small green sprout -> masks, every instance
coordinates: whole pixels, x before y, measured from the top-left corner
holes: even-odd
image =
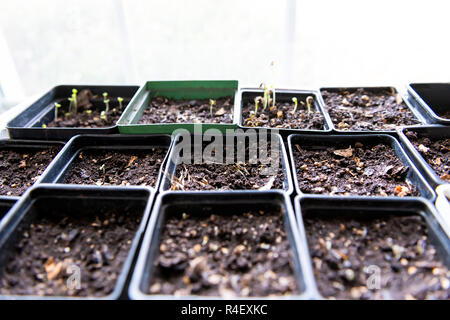
[[[74,100],[73,96],[69,98],[68,99],[70,103],[69,108],[69,113],[72,113],[74,108]]]
[[[66,118],[67,117],[70,117],[72,114],[69,112],[65,113]]]
[[[89,116],[90,115],[92,114],[92,110],[86,110],[86,112]]]
[[[74,113],[76,114],[78,112],[77,107],[77,96],[78,90],[76,89],[72,89],[72,97],[73,101]]]
[[[212,118],[213,115],[213,106],[216,105],[216,100],[210,99],[210,112]]]
[[[61,108],[61,104],[57,103],[55,103],[55,121],[58,117],[58,109]]]
[[[311,109],[312,105],[314,102],[314,98],[312,96],[308,96],[306,99],[307,109],[308,109],[308,113],[312,113]]]
[[[272,107],[276,108],[275,107],[276,99],[275,88],[273,86],[272,84],[270,87],[269,95],[271,91],[272,93]]]
[[[47,125],[46,124],[42,124],[42,128],[47,128]]]
[[[105,168],[105,164],[101,165],[103,166],[100,166],[99,170],[103,172],[104,175],[106,172]]]
[[[259,97],[257,97],[254,99],[255,105],[255,113],[254,111],[255,115],[256,115],[258,111]]]
[[[122,110],[123,108],[123,100],[125,100],[121,97],[118,97],[117,99],[119,103],[119,109]]]
[[[100,115],[100,118],[106,121],[107,121],[108,117],[107,119],[107,113],[104,111],[102,111]]]
[[[297,109],[298,105],[298,100],[295,96],[294,98],[293,96],[292,101],[294,104],[294,108],[293,112],[295,113]]]
[[[108,94],[109,93],[105,92],[103,94],[105,106],[106,107],[105,110],[106,115],[109,111],[109,104],[110,100],[108,98]]]
[[[269,103],[270,95],[270,93],[268,88],[265,83],[264,85],[263,83],[264,93],[264,98],[263,102],[264,106],[263,105],[263,110],[265,110]]]

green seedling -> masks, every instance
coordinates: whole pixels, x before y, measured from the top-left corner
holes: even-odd
[[[101,165],[103,166],[100,166],[99,170],[103,172],[104,175],[106,173],[105,164]]]
[[[117,99],[119,103],[119,110],[122,110],[123,108],[123,100],[125,100],[121,97],[118,97]]]
[[[105,92],[103,94],[105,106],[105,113],[107,114],[109,111],[109,104],[110,100],[108,98],[108,94],[109,93]]]
[[[102,111],[100,115],[100,118],[106,121],[107,121],[108,117],[107,118],[107,113],[104,111]]]
[[[312,96],[308,96],[306,99],[306,102],[309,115],[311,112],[312,114],[311,107],[312,109],[312,105],[314,102],[314,98]]]
[[[76,89],[72,89],[72,95],[73,103],[74,113],[76,114],[78,112],[77,107],[77,96],[78,90]]]
[[[259,99],[257,96],[254,100],[255,104],[255,112],[254,110],[255,115],[257,114],[258,110]]]
[[[213,106],[216,105],[216,100],[210,99],[210,112],[212,118],[213,115]]]
[[[55,103],[55,121],[58,117],[58,109],[61,108],[61,104],[57,103]]]
[[[265,110],[269,103],[270,95],[270,93],[268,88],[264,83],[263,85],[264,91],[263,110]]]
[[[66,118],[67,117],[70,117],[72,114],[69,112],[65,113]]]
[[[293,112],[295,113],[297,109],[298,105],[298,100],[295,96],[294,98],[293,96],[292,101],[294,104],[294,108]]]
[[[92,110],[88,110],[85,112],[89,115],[93,114],[92,113]]]
[[[271,85],[269,93],[269,95],[271,91],[272,95],[272,107],[276,108],[275,107],[276,99],[275,88]]]
[[[73,105],[74,107],[74,100],[73,96],[69,98],[68,99],[70,103],[69,108],[69,113],[72,113],[74,108]]]
[[[47,125],[46,124],[42,124],[42,128],[47,128]]]

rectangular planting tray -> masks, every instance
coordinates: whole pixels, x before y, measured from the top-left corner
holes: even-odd
[[[130,187],[126,189],[113,187],[91,187],[40,185],[29,190],[26,194],[0,223],[0,272],[3,272],[5,265],[10,257],[10,253],[23,237],[23,230],[39,217],[50,215],[46,209],[60,209],[68,212],[68,220],[80,210],[91,212],[95,214],[100,210],[105,208],[112,209],[134,209],[139,212],[140,221],[133,237],[131,245],[116,281],[113,291],[108,296],[96,297],[50,296],[24,295],[1,295],[0,299],[5,300],[34,300],[38,299],[47,300],[109,299],[127,298],[127,290],[126,285],[134,263],[134,259],[149,217],[154,196],[154,192],[147,188]],[[81,274],[87,270],[81,270]],[[41,266],[44,267],[44,261]]]
[[[44,149],[53,146],[60,146],[62,150],[65,143],[58,141],[50,141],[28,140],[18,140],[0,139],[0,149],[25,149],[23,148],[30,149]],[[20,198],[20,196],[8,196],[0,195],[0,199],[4,199],[8,200],[9,199],[16,200]],[[59,156],[56,156],[48,165],[41,175],[41,177],[47,173],[51,165],[55,160]],[[35,183],[36,184],[40,179],[39,177]]]
[[[421,126],[405,128],[399,130],[399,140],[409,157],[422,174],[425,177],[432,187],[436,188],[438,185],[443,184],[450,183],[441,179],[422,156],[405,134],[408,131],[416,132],[419,137],[423,137],[441,139],[450,139],[450,127],[435,125],[437,126],[431,126],[421,127]]]
[[[173,192],[185,192],[181,190],[171,190],[171,184],[173,175],[176,173],[177,163],[180,158],[178,147],[185,137],[190,137],[191,153],[194,157],[194,151],[197,145],[202,145],[202,135],[180,135],[175,136],[173,146],[169,155],[167,165],[162,180],[160,188],[160,192],[164,192],[168,191]],[[292,180],[289,162],[283,140],[279,134],[276,134],[266,130],[264,134],[267,138],[269,142],[273,133],[275,139],[279,144],[279,151],[280,159],[285,178],[283,182],[283,191],[288,194],[292,193],[294,188]],[[227,139],[233,139],[235,145],[239,143],[240,139],[244,139],[247,134],[239,130],[235,132],[237,133],[231,134],[220,135],[214,139],[219,139],[225,147]],[[238,192],[251,191],[244,189],[238,189],[240,190],[220,191],[212,191],[215,192]],[[245,145],[250,145],[251,141],[246,139]],[[202,151],[208,147],[203,145]],[[194,192],[205,192],[201,190],[196,191],[192,190]],[[256,132],[255,129],[250,129],[251,132]],[[225,160],[226,155],[222,154]],[[265,131],[259,131],[260,134]],[[259,142],[259,133],[257,136]]]
[[[221,214],[228,214],[227,209],[232,216],[236,211],[251,210],[258,208],[268,209],[272,207],[284,210],[284,219],[286,234],[288,238],[293,255],[293,270],[298,289],[301,293],[297,296],[288,297],[288,299],[307,299],[310,295],[311,270],[305,263],[306,251],[299,239],[297,225],[288,196],[281,192],[268,192],[264,193],[251,191],[239,193],[220,193],[206,192],[201,194],[190,192],[160,194],[157,198],[143,242],[130,286],[129,295],[131,299],[219,299],[219,297],[162,295],[153,295],[146,292],[154,276],[155,268],[155,262],[158,256],[160,241],[167,216],[173,212],[193,209],[209,215],[215,210],[220,210]],[[275,297],[283,299],[285,297]]]
[[[450,118],[445,118],[441,116],[450,110],[450,83],[412,83],[407,87],[408,95],[408,101],[424,114],[429,119],[429,123],[436,123],[450,125]]]
[[[335,126],[327,109],[326,104],[322,95],[322,91],[326,90],[330,92],[339,92],[342,90],[347,90],[354,91],[361,88],[366,90],[370,92],[376,93],[383,90],[394,90],[395,94],[399,92],[396,87],[390,86],[385,86],[381,87],[324,87],[319,89],[319,94],[318,96],[320,104],[327,115],[330,122],[330,126],[333,131],[340,133],[360,133],[360,134],[373,132],[374,133],[378,133],[391,134],[395,133],[396,129],[388,130],[369,130],[365,131],[349,130],[343,130],[339,129]],[[429,122],[429,120],[426,115],[421,112],[421,110],[409,102],[406,98],[402,96],[402,100],[413,114],[419,123],[415,125],[425,124]]]
[[[408,157],[397,140],[392,136],[385,134],[361,134],[339,135],[328,135],[326,136],[298,134],[296,135],[289,135],[288,142],[289,153],[293,175],[295,188],[298,195],[302,195],[304,194],[300,189],[297,177],[297,172],[298,168],[295,167],[294,150],[294,145],[298,144],[303,147],[311,147],[315,150],[319,150],[330,147],[338,149],[345,149],[349,147],[349,145],[358,142],[364,144],[381,143],[389,146],[393,149],[395,154],[405,166],[409,167],[406,179],[407,181],[416,186],[421,196],[430,200],[433,201],[436,196],[434,191],[429,185],[413,163]],[[375,198],[385,198],[381,196],[372,196]],[[349,197],[351,196],[342,195],[342,197]],[[333,195],[339,197],[340,195]]]
[[[319,111],[323,117],[323,129],[290,129],[282,128],[260,127],[250,127],[244,125],[243,113],[244,103],[253,102],[255,98],[264,94],[264,90],[257,88],[241,88],[238,94],[239,96],[235,117],[238,121],[238,127],[246,129],[251,129],[260,128],[276,130],[284,136],[290,134],[296,133],[313,132],[318,134],[322,133],[331,132],[332,124],[328,114],[324,109],[324,108],[319,102],[319,92],[312,90],[301,90],[279,89],[275,90],[276,102],[286,102],[293,103],[291,98],[296,97],[298,100],[298,109],[305,108],[300,105],[300,101],[305,101],[308,96],[312,96],[314,99],[314,104],[312,108],[316,111]],[[264,108],[260,104],[257,109],[260,111]]]
[[[53,165],[49,167],[48,172],[39,179],[37,183],[63,183],[64,179],[73,167],[75,161],[81,152],[85,150],[144,150],[158,147],[167,149],[167,153],[161,166],[156,184],[150,188],[157,190],[159,186],[172,142],[171,136],[167,135],[83,135],[79,135],[70,140],[54,161]]]
[[[55,103],[67,100],[72,94],[72,89],[77,89],[79,93],[84,89],[90,89],[93,94],[97,94],[101,96],[104,92],[108,93],[110,97],[123,97],[127,101],[133,97],[138,90],[139,86],[118,86],[96,85],[61,85],[53,88],[33,103],[20,114],[8,123],[7,127],[10,137],[14,139],[28,139],[51,140],[68,140],[76,135],[83,134],[109,134],[118,133],[117,125],[100,128],[90,128],[48,127],[44,128],[41,126],[54,120]],[[126,107],[124,104],[124,112]]]
[[[1,222],[2,218],[6,216],[7,214],[17,201],[16,199],[0,199],[0,220]]]
[[[294,199],[295,211],[299,226],[300,240],[305,243],[307,259],[307,263],[313,269],[312,257],[310,253],[304,221],[305,217],[316,217],[319,219],[324,216],[340,218],[346,217],[350,218],[363,217],[366,219],[382,217],[421,216],[427,225],[429,241],[436,247],[437,255],[446,267],[450,268],[450,249],[449,230],[446,226],[442,224],[442,219],[430,202],[419,198],[391,198],[377,199],[366,197],[362,198],[319,196],[304,195],[298,196]],[[324,299],[319,290],[315,279],[313,280],[312,289],[313,295],[318,299]],[[386,276],[381,272],[381,277]],[[368,270],[368,274],[373,273]],[[323,234],[324,237],[328,235]]]
[[[118,121],[119,131],[122,134],[171,134],[178,129],[186,129],[193,133],[196,126],[203,132],[211,128],[220,130],[224,132],[227,129],[236,129],[235,118],[232,123],[226,124],[216,124],[172,123],[150,124],[140,124],[138,123],[153,97],[165,97],[169,99],[179,100],[186,99],[216,99],[228,96],[232,96],[236,99],[236,92],[238,88],[238,81],[231,80],[222,81],[200,80],[198,81],[149,81],[143,86],[139,90],[124,112],[123,117]]]

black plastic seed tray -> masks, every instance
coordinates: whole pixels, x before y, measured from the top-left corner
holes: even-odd
[[[303,192],[300,190],[296,171],[300,169],[295,167],[294,150],[294,145],[298,144],[303,147],[308,147],[314,150],[318,150],[328,148],[345,149],[349,147],[349,145],[359,142],[365,145],[369,145],[377,143],[381,143],[389,146],[393,148],[396,155],[409,169],[407,175],[407,181],[416,186],[421,196],[433,201],[436,196],[434,191],[429,185],[413,163],[408,157],[397,140],[393,137],[385,134],[333,135],[322,136],[314,135],[302,135],[289,135],[288,142],[289,152],[293,175],[294,175],[294,183],[297,194],[302,196]],[[374,196],[377,198],[384,198],[381,196]]]
[[[135,210],[137,216],[140,220],[138,227],[132,239],[132,243],[124,261],[112,292],[106,296],[96,297],[52,296],[22,295],[1,295],[0,299],[14,300],[19,299],[31,300],[42,299],[47,300],[58,299],[112,299],[127,298],[127,285],[129,278],[129,273],[132,269],[135,261],[135,255],[137,251],[150,214],[154,192],[148,188],[130,187],[126,189],[114,187],[89,187],[45,185],[40,185],[30,189],[0,223],[0,277],[2,277],[6,263],[12,258],[12,251],[17,244],[24,236],[24,230],[40,217],[50,217],[54,209],[64,211],[68,219],[82,212],[96,214],[103,209],[124,210]],[[56,247],[59,243],[56,238],[60,236],[55,234],[55,239],[51,241]],[[81,275],[85,272],[94,272],[87,270],[81,270]]]
[[[444,221],[429,201],[424,200],[421,198],[387,198],[377,199],[369,197],[362,197],[358,198],[304,195],[302,196],[297,196],[294,201],[295,211],[299,226],[300,240],[305,243],[307,258],[306,262],[311,272],[314,268],[310,254],[310,247],[308,243],[307,233],[304,222],[305,218],[312,218],[317,219],[319,224],[321,218],[329,217],[344,218],[359,218],[363,217],[367,220],[385,217],[418,216],[422,217],[427,226],[428,236],[430,242],[436,248],[438,257],[446,267],[450,267],[450,239],[448,236],[450,233],[449,227],[442,223]],[[315,277],[311,282],[310,292],[313,292],[313,296],[318,299],[324,299],[320,292]],[[381,274],[382,278],[390,275]],[[366,267],[370,267],[368,261]]]
[[[72,89],[76,88],[79,92],[84,89],[90,89],[92,93],[101,96],[104,92],[108,93],[110,97],[120,97],[124,98],[124,112],[126,105],[136,93],[139,87],[137,86],[114,86],[92,85],[61,85],[53,88],[33,103],[21,113],[8,123],[7,127],[10,137],[14,139],[62,140],[68,140],[76,135],[83,134],[110,134],[119,133],[117,125],[101,128],[69,128],[59,127],[57,128],[49,127],[44,128],[41,126],[54,120],[54,104],[68,99],[72,94]]]
[[[57,157],[49,168],[45,175],[42,175],[38,183],[61,183],[73,167],[75,161],[79,155],[84,150],[111,150],[115,151],[126,150],[143,150],[155,148],[166,148],[168,154],[172,143],[172,137],[168,135],[84,135],[80,135],[71,139]],[[161,165],[160,172],[156,184],[148,187],[157,190],[160,183],[167,158],[167,153],[165,158]]]
[[[282,168],[284,174],[283,191],[290,195],[293,191],[293,185],[289,163],[283,140],[279,134],[270,134],[271,130],[264,130],[257,134],[258,140],[254,142],[253,138],[249,139],[245,132],[237,132],[233,134],[226,134],[215,138],[222,142],[224,147],[228,141],[234,141],[236,146],[249,146],[251,149],[257,146],[257,150],[264,145],[264,140],[269,143],[272,141],[278,144],[278,148],[275,152],[279,157]],[[168,158],[166,167],[160,188],[160,192],[171,191],[171,186],[180,158],[180,151],[177,147],[182,143],[185,138],[190,139],[191,153],[195,161],[198,150],[205,151],[209,143],[208,141],[205,148],[205,141],[202,141],[202,137],[197,135],[191,135],[190,138],[183,134],[179,134],[174,139],[174,143]],[[206,162],[208,160],[200,155],[200,163]],[[256,137],[252,134],[258,131],[250,129],[250,135]],[[242,192],[246,190],[232,190],[232,192]],[[223,156],[224,162],[227,156],[224,152]],[[269,150],[267,155],[271,156],[271,150]],[[214,192],[228,192],[219,190]],[[184,192],[182,191],[172,191],[175,192]],[[246,159],[248,160],[248,155],[246,155]],[[201,149],[197,147],[201,145]],[[236,153],[232,156],[236,157]],[[204,191],[196,191],[200,193]]]
[[[429,123],[436,123],[450,125],[450,83],[411,83],[408,87],[408,101],[419,110],[427,117]]]
[[[9,211],[14,205],[17,201],[16,199],[0,199],[0,221]]]
[[[228,215],[234,215],[247,210],[281,208],[284,213],[284,221],[287,235],[293,255],[293,269],[300,295],[290,297],[287,299],[306,299],[311,296],[309,289],[311,287],[308,279],[312,279],[310,273],[305,273],[306,251],[299,240],[297,224],[288,196],[284,193],[278,191],[264,192],[245,191],[240,193],[227,192],[223,193],[206,192],[202,193],[189,192],[171,193],[165,193],[158,195],[142,245],[134,273],[130,284],[129,295],[131,299],[219,299],[219,297],[195,296],[153,295],[148,293],[148,289],[154,276],[156,259],[159,251],[161,237],[166,220],[169,215],[184,212],[188,210],[198,210],[199,214],[208,216],[216,212]]]
[[[44,150],[49,147],[54,146],[60,146],[62,150],[64,143],[59,141],[48,141],[26,140],[18,140],[0,139],[0,149],[21,149],[21,150],[25,149],[32,150],[40,149]],[[15,200],[19,199],[19,196],[0,196],[0,199],[10,199]],[[57,155],[49,164],[45,170],[42,174],[41,177],[48,171],[51,164],[55,160]],[[35,183],[41,179],[39,178]]]
[[[324,110],[323,105],[319,103],[319,99],[320,93],[312,90],[299,90],[276,89],[275,93],[276,95],[276,101],[293,103],[291,98],[296,97],[299,102],[298,108],[304,108],[300,105],[300,101],[305,101],[308,96],[312,96],[314,99],[313,109],[320,112],[323,117],[323,127],[321,130],[313,129],[293,129],[279,128],[263,127],[266,129],[275,130],[284,136],[289,134],[309,132],[318,133],[318,134],[330,132],[332,127],[332,123],[327,112]],[[264,92],[262,89],[252,88],[244,88],[239,90],[237,102],[238,106],[236,109],[235,119],[238,119],[238,127],[246,129],[256,129],[253,127],[244,126],[243,111],[244,103],[253,102],[256,97],[262,96]],[[262,105],[258,108],[262,111]]]
[[[445,181],[438,176],[428,163],[422,156],[405,134],[408,131],[416,132],[418,137],[426,137],[432,139],[450,139],[450,128],[445,126],[437,126],[433,126],[419,127],[421,126],[405,128],[399,130],[399,140],[409,157],[415,165],[427,180],[431,186],[435,188],[441,184],[449,183],[449,181]]]
[[[387,130],[360,131],[352,130],[343,130],[336,128],[328,112],[326,104],[322,95],[322,91],[335,92],[340,92],[343,90],[348,90],[352,92],[357,90],[361,88],[371,92],[375,93],[386,90],[393,90],[396,94],[398,91],[395,87],[389,86],[384,86],[382,87],[325,87],[319,89],[318,100],[320,105],[326,113],[330,123],[330,128],[334,131],[338,133],[342,133],[346,134],[351,133],[367,133],[390,134],[394,134],[397,129]],[[414,105],[410,103],[410,101],[402,96],[403,101],[413,114],[419,123],[416,125],[425,124],[430,121],[426,114],[423,114],[421,109]]]

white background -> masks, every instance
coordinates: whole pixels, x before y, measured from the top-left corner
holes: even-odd
[[[444,0],[410,1],[395,1],[391,0],[363,1],[352,0],[334,1],[257,0],[253,1],[233,0],[150,1],[146,0],[0,0],[0,103],[4,108],[58,84],[71,83],[140,84],[147,80],[170,79],[239,79],[241,86],[257,86],[263,81],[274,82],[277,87],[292,88],[305,88],[334,85],[395,85],[421,81],[428,82],[450,81],[450,2]],[[276,62],[274,77],[269,67],[271,61]]]

